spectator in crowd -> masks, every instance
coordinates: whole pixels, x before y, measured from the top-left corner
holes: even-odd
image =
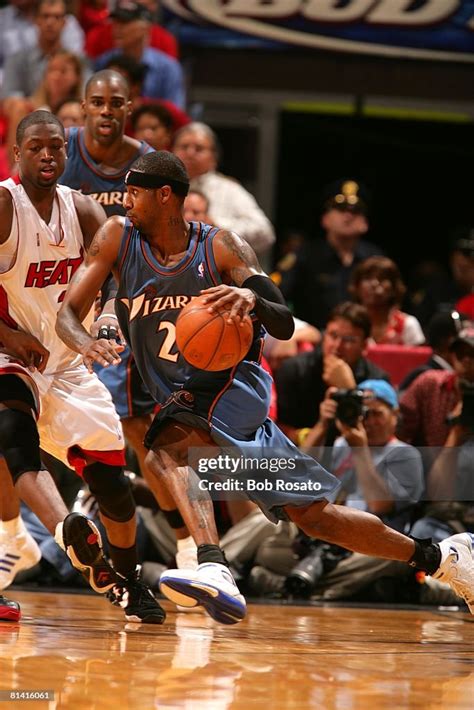
[[[95,70],[105,69],[110,59],[119,56],[124,55],[144,64],[146,68],[142,89],[142,95],[151,98],[160,99],[167,99],[180,108],[184,108],[185,102],[184,77],[180,64],[177,60],[162,52],[149,46],[149,37],[151,22],[151,14],[145,6],[132,0],[124,1],[113,9],[111,16],[113,24],[114,48],[100,55],[95,61]]]
[[[81,26],[86,34],[86,44],[85,48],[87,53],[88,43],[89,37],[93,28],[101,28],[105,29],[109,15],[108,4],[107,0],[80,0],[79,5],[78,15]],[[106,47],[98,53],[99,54],[111,47]]]
[[[415,522],[413,535],[433,538],[435,542],[450,534],[467,531],[474,532],[474,481],[472,473],[472,466],[474,451],[474,419],[471,413],[464,412],[460,406],[460,415],[452,419],[452,425],[442,448],[438,451],[427,477],[427,491],[430,502],[426,507],[424,516]]]
[[[32,96],[40,84],[45,72],[48,60],[61,48],[61,37],[66,21],[66,6],[64,0],[39,0],[35,20],[38,32],[34,45],[22,49],[6,58],[4,69],[2,89],[1,93],[2,97],[17,96],[25,97]]]
[[[185,221],[200,221],[206,223],[213,224],[210,216],[209,215],[209,200],[201,191],[195,190],[190,190],[184,201],[184,209],[183,213]]]
[[[319,445],[324,438],[330,438],[328,434],[329,418],[320,415],[320,406],[324,401],[328,386],[340,389],[352,389],[359,382],[369,379],[389,379],[386,374],[363,356],[370,333],[370,322],[367,311],[362,305],[349,302],[345,302],[336,307],[331,314],[322,339],[321,347],[288,359],[280,366],[275,375],[277,389],[278,423],[287,436],[300,445],[304,444],[310,446]],[[336,433],[333,429],[333,441]]]
[[[7,142],[12,168],[14,164],[13,155],[13,147],[15,143],[16,129],[21,119],[29,113],[39,109],[44,109],[55,113],[56,109],[66,100],[80,98],[82,91],[82,64],[80,58],[66,50],[62,49],[57,51],[48,61],[43,80],[33,95],[27,98],[11,97],[4,101],[4,111],[8,119],[8,131]]]
[[[448,436],[450,428],[447,417],[459,415],[463,405],[463,390],[469,390],[474,384],[474,331],[473,327],[462,329],[451,345],[453,371],[445,369],[437,370],[429,370],[418,376],[404,392],[400,399],[400,406],[402,417],[401,439],[414,445],[426,447],[442,447]]]
[[[348,289],[349,280],[354,269],[359,263],[370,256],[382,254],[382,249],[363,239],[369,228],[368,217],[368,205],[369,199],[367,189],[355,180],[340,180],[326,187],[324,192],[323,213],[321,219],[321,226],[325,234],[324,238],[307,241],[297,253],[296,263],[285,271],[280,272],[280,287],[285,297],[292,305],[296,316],[320,328],[325,326],[329,314],[336,305],[349,299],[350,295]]]
[[[276,253],[274,270],[270,275],[275,284],[280,288],[283,275],[292,270],[296,264],[298,254],[305,242],[305,235],[298,230],[290,229],[280,237],[275,249]]]
[[[417,367],[412,371],[408,373],[399,386],[399,392],[406,390],[417,378],[421,374],[429,370],[443,370],[451,372],[453,371],[452,363],[453,359],[453,354],[450,348],[451,344],[456,338],[462,327],[469,324],[469,321],[465,319],[464,315],[454,311],[436,313],[430,321],[427,328],[427,343],[432,349],[432,354],[426,363]]]
[[[472,317],[474,313],[469,312],[473,306],[472,297],[474,290],[474,227],[464,227],[457,230],[452,240],[449,259],[450,269],[450,274],[435,272],[432,278],[424,286],[422,290],[412,295],[413,306],[412,310],[424,328],[435,313],[441,311],[458,310]]]
[[[81,100],[77,98],[78,99],[67,99],[56,108],[55,114],[62,123],[65,129],[75,126],[79,127],[84,125],[85,118],[81,104]]]
[[[156,0],[142,0],[141,5],[145,6],[150,12],[152,21],[149,38],[149,46],[162,52],[175,59],[179,59],[178,45],[174,36],[156,22],[157,9],[158,4]],[[108,18],[108,12],[106,17],[94,27],[87,32],[85,47],[87,55],[93,59],[112,49],[114,45],[113,23]],[[130,3],[125,0],[120,0],[115,4],[121,8],[129,7]]]
[[[364,400],[364,413],[353,426],[336,418],[336,425],[342,436],[333,445],[332,473],[342,478],[346,504],[379,515],[387,525],[403,532],[410,520],[413,504],[420,499],[424,485],[421,455],[416,449],[396,437],[399,410],[397,395],[393,387],[383,379],[364,380],[357,386],[366,396]],[[333,399],[335,416],[338,405]]]
[[[446,533],[474,532],[474,486],[473,467],[474,441],[474,327],[463,328],[451,346],[454,358],[455,379],[429,382],[430,375],[447,375],[445,371],[430,371],[419,377],[408,390],[407,395],[424,378],[423,389],[416,393],[422,414],[423,423],[431,434],[431,443],[437,449],[430,449],[427,459],[429,466],[427,477],[427,497],[429,501],[424,508],[424,515],[415,522],[412,531],[413,536],[432,537],[435,542],[444,538]],[[404,409],[411,413],[416,400],[405,402]],[[426,405],[420,403],[422,394],[429,398],[429,392],[433,392]],[[435,425],[436,440],[431,431],[431,420]],[[435,391],[438,386],[439,396]]]
[[[395,262],[385,256],[372,256],[357,265],[353,271],[349,285],[349,290],[355,300],[366,307],[371,321],[371,330],[370,341],[374,343],[414,346],[423,344],[425,340],[424,334],[418,321],[415,317],[403,312],[400,308],[406,289],[399,270]]]
[[[176,133],[173,143],[173,151],[183,162],[191,180],[191,189],[200,191],[205,194],[209,201],[211,214],[215,224],[221,228],[234,230],[249,243],[258,255],[265,253],[274,242],[275,237],[272,225],[258,205],[254,197],[241,185],[235,180],[216,172],[219,159],[219,149],[217,137],[210,127],[202,123],[193,122],[182,128]]]
[[[133,112],[131,116],[131,121],[134,137],[138,140],[145,141],[155,150],[169,150],[173,128],[173,117],[166,107],[162,105],[152,104],[144,104]]]
[[[0,68],[4,65],[5,60],[19,51],[34,47],[37,43],[37,26],[35,21],[37,6],[37,0],[10,0],[8,5],[0,9]],[[84,33],[77,20],[72,14],[66,14],[65,23],[61,33],[61,39],[60,43],[62,47],[75,54],[82,55],[84,40]]]
[[[313,326],[299,319],[294,317],[294,321],[295,329],[292,338],[286,341],[278,340],[267,333],[265,340],[263,353],[268,362],[272,372],[275,373],[276,371],[286,359],[296,356],[299,352],[308,352],[313,350],[321,341],[321,334],[319,330]]]

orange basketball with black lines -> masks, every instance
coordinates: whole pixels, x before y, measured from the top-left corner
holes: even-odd
[[[250,317],[246,315],[240,324],[227,321],[226,311],[212,313],[208,312],[209,304],[203,303],[205,296],[199,296],[194,299],[183,308],[176,322],[176,342],[180,351],[188,363],[197,368],[208,371],[219,371],[231,368],[243,359],[250,347],[253,337],[253,326]]]

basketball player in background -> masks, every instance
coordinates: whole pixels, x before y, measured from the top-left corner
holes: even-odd
[[[64,127],[54,115],[45,111],[36,111],[23,118],[17,129],[15,158],[19,165],[19,185],[10,179],[0,184],[0,253],[2,268],[1,288],[0,335],[3,351],[0,355],[0,451],[4,456],[12,478],[1,486],[2,498],[19,495],[32,509],[58,541],[68,548],[69,540],[79,545],[77,556],[85,554],[91,578],[95,567],[94,559],[99,555],[98,532],[83,516],[72,514],[65,519],[63,530],[58,525],[67,512],[50,476],[40,463],[40,447],[77,470],[96,497],[109,542],[110,553],[117,576],[104,562],[103,570],[107,575],[107,590],[117,589],[128,594],[124,612],[128,620],[162,623],[166,615],[140,579],[137,567],[135,506],[129,483],[123,472],[124,458],[123,438],[119,420],[105,386],[85,368],[80,357],[66,347],[55,334],[55,319],[69,281],[79,266],[96,230],[105,218],[102,208],[92,199],[56,183],[66,161]],[[106,340],[96,340],[99,352]],[[96,579],[100,588],[101,574]]]
[[[130,166],[139,156],[152,151],[151,147],[124,134],[126,122],[131,110],[128,82],[121,74],[112,70],[103,70],[93,75],[86,84],[83,105],[85,123],[83,128],[72,128],[66,133],[68,161],[59,182],[90,196],[103,206],[108,217],[115,215],[124,215],[123,197],[126,191],[125,176]],[[97,368],[97,374],[110,392],[121,421],[126,440],[136,453],[140,469],[152,488],[162,511],[177,536],[178,553],[177,557],[179,566],[189,566],[196,558],[196,547],[186,528],[178,527],[181,521],[176,514],[176,505],[156,478],[148,473],[145,463],[146,451],[142,442],[151,423],[155,404],[140,376],[130,349],[126,347],[120,355],[120,364],[112,369]],[[96,335],[100,326],[117,326],[117,320],[114,308],[105,307],[91,332]],[[109,277],[107,283],[110,291],[111,285]]]
[[[198,545],[198,569],[168,570],[161,575],[160,590],[174,602],[191,607],[200,604],[219,622],[236,623],[246,615],[245,601],[236,586],[218,542],[210,495],[188,462],[190,447],[212,447],[218,456],[221,447],[231,447],[242,455],[264,459],[276,452],[294,465],[278,472],[284,486],[241,488],[273,520],[290,520],[310,536],[371,556],[403,561],[447,582],[474,609],[474,585],[473,538],[468,534],[458,534],[436,545],[426,540],[414,540],[388,527],[372,514],[327,502],[334,498],[341,484],[312,458],[299,451],[267,417],[271,379],[258,363],[262,345],[260,324],[275,337],[288,340],[293,332],[293,318],[275,284],[263,273],[251,247],[236,234],[200,223],[186,223],[181,213],[190,182],[183,164],[177,157],[163,151],[142,156],[127,173],[125,205],[128,218],[112,217],[98,231],[86,260],[72,281],[58,315],[57,332],[64,342],[88,361],[112,366],[119,356],[115,344],[105,340],[103,348],[81,324],[108,272],[113,268],[118,284],[116,307],[122,331],[130,344],[140,372],[160,408],[147,435],[148,463],[157,477],[162,477],[179,506],[181,515]],[[206,295],[211,313],[230,310],[226,317],[237,323],[251,313],[257,321],[253,341],[245,358],[233,369],[215,373],[198,370],[186,362],[177,350],[173,336],[180,309],[201,292]],[[268,468],[262,467],[261,484],[268,474]],[[233,478],[245,484],[242,474]]]

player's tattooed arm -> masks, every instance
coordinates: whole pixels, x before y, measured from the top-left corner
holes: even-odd
[[[221,285],[201,291],[209,304],[209,311],[228,311],[228,319],[239,323],[243,317],[251,312],[255,305],[255,294],[249,289],[241,287],[245,280],[254,275],[263,275],[263,271],[253,250],[248,243],[237,234],[221,229],[214,238],[212,246],[217,269],[223,282]]]
[[[253,275],[264,274],[253,249],[244,239],[235,233],[225,230],[221,230],[216,236],[213,241],[213,250],[217,268],[224,282],[229,284],[232,283],[240,287],[246,279]]]
[[[216,265],[224,284],[210,288],[202,292],[209,304],[209,311],[228,311],[228,319],[239,323],[243,317],[253,311],[269,333],[278,339],[289,340],[294,333],[294,320],[279,289],[264,273],[253,250],[247,242],[233,232],[221,231],[215,236],[213,246]],[[228,285],[230,280],[235,286]]]

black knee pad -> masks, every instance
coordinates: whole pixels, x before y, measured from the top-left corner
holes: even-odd
[[[22,474],[29,471],[38,471],[43,468],[40,458],[40,447],[39,436],[36,423],[32,416],[20,410],[6,408],[0,410],[0,452],[4,457],[15,484]]]
[[[98,462],[85,466],[83,477],[97,501],[101,513],[106,517],[116,522],[127,522],[135,516],[135,505],[129,480],[125,475],[121,467],[108,465]]]

